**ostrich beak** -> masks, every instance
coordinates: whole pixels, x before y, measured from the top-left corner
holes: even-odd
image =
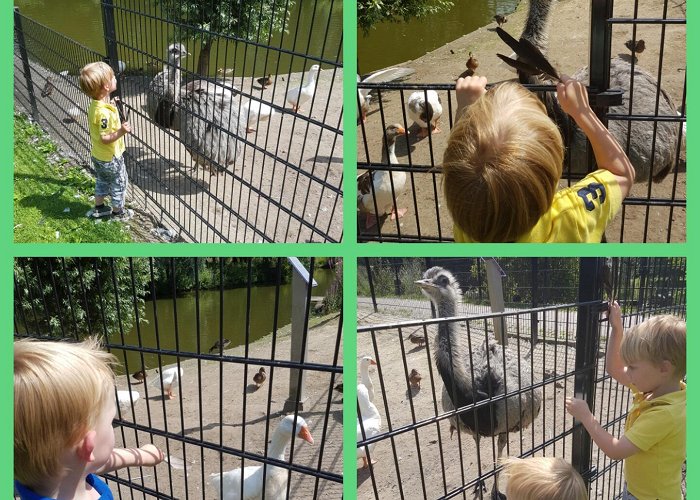
[[[421,288],[425,289],[432,288],[436,288],[436,284],[435,286],[430,279],[422,279],[414,282],[416,284]]]
[[[298,437],[311,444],[314,444],[314,441],[309,430],[307,426],[303,426],[305,427],[302,427],[298,434]]]

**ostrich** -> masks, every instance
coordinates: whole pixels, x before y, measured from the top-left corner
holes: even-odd
[[[162,71],[155,76],[149,85],[147,96],[147,112],[150,118],[159,125],[165,128],[171,128],[180,124],[176,117],[181,97],[181,77],[180,60],[189,54],[183,44],[175,43],[168,46],[167,53],[167,61]]]
[[[522,383],[532,381],[530,367],[521,361],[515,352],[498,344],[487,336],[482,344],[470,352],[467,340],[459,331],[455,323],[440,323],[436,337],[435,360],[437,369],[443,381],[442,404],[445,411],[470,405],[516,390]],[[542,397],[540,388],[485,405],[474,411],[463,412],[450,418],[451,428],[471,434],[475,440],[478,449],[480,436],[498,436],[498,458],[500,458],[508,440],[508,433],[518,431],[530,425],[539,414]],[[450,272],[440,267],[433,267],[424,272],[422,280],[416,281],[422,291],[432,302],[436,308],[438,317],[451,317],[456,315],[456,310],[462,296],[458,283]],[[476,484],[475,495],[483,485]],[[494,490],[498,491],[497,478],[494,483]]]
[[[238,114],[233,104],[234,90],[207,80],[195,80],[182,87],[180,62],[188,53],[184,45],[176,42],[168,47],[168,62],[161,73],[157,74],[148,86],[147,111],[152,120],[161,126],[180,131],[183,144],[192,157],[195,165],[208,168],[212,174],[234,162],[238,152],[237,142],[239,126]]]
[[[678,125],[674,122],[661,121],[656,124],[656,134],[655,151],[651,150],[654,131],[654,123],[650,121],[639,121],[611,120],[608,127],[613,136],[623,148],[627,145],[628,126],[630,130],[630,139],[628,155],[636,173],[635,182],[646,182],[650,177],[656,182],[661,182],[670,172],[673,166],[679,131]],[[544,101],[549,113],[564,131],[564,140],[569,141],[569,130],[571,130],[571,138],[567,146],[571,160],[571,168],[573,172],[583,173],[588,171],[588,159],[585,135],[561,109],[556,99],[549,95]],[[530,0],[528,16],[521,37],[531,41],[541,52],[546,53],[548,45],[548,27],[554,0]],[[638,66],[634,66],[634,96],[631,113],[635,115],[655,115],[658,82],[653,76]],[[610,107],[610,113],[627,114],[630,107],[630,83],[632,71],[632,63],[616,56],[610,62],[610,88],[619,88],[624,91],[622,105]],[[666,92],[660,88],[658,115],[677,116],[676,108]],[[589,75],[588,67],[583,67],[571,77],[583,82],[588,81]],[[542,83],[537,77],[528,76],[520,73],[520,83]]]

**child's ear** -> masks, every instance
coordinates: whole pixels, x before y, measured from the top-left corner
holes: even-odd
[[[92,462],[94,459],[93,451],[95,448],[95,443],[96,431],[92,430],[87,432],[87,433],[83,438],[78,444],[77,449],[77,454],[80,459],[85,462]]]
[[[664,360],[660,363],[659,367],[660,371],[664,374],[674,373],[673,372],[675,368],[673,364],[668,360]]]

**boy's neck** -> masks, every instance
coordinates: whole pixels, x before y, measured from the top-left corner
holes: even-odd
[[[102,94],[95,100],[101,101],[108,104],[111,102],[110,97],[111,94],[108,92],[104,94]]]
[[[95,489],[87,483],[86,478],[90,472],[89,468],[85,467],[85,463],[75,463],[66,463],[66,474],[58,480],[52,481],[48,481],[41,490],[35,492],[47,497],[58,500],[86,500],[99,498],[99,495]]]
[[[652,400],[671,393],[680,390],[681,386],[681,382],[678,380],[670,380],[662,384],[652,391],[647,399]]]

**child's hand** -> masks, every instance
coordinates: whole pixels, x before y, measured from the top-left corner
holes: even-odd
[[[567,412],[571,414],[576,420],[582,421],[588,416],[592,415],[589,408],[587,403],[584,400],[576,398],[570,397],[566,399],[565,404]]]
[[[148,461],[149,465],[156,465],[161,463],[164,459],[164,454],[159,448],[152,444],[146,444],[139,449],[150,458],[146,461]]]
[[[123,131],[123,135],[125,135],[131,132],[131,130],[132,130],[129,122],[128,121],[124,121],[121,126],[121,130]]]
[[[616,330],[622,331],[622,317],[620,305],[617,301],[613,301],[613,302],[609,304],[608,317],[611,327]]]
[[[590,107],[586,87],[580,82],[568,76],[561,74],[561,82],[557,84],[557,97],[562,109],[573,118],[576,120],[581,116],[592,111]]]
[[[456,93],[458,113],[465,108],[471,105],[479,99],[486,91],[487,78],[483,76],[469,76],[467,77],[458,79],[456,85]]]

